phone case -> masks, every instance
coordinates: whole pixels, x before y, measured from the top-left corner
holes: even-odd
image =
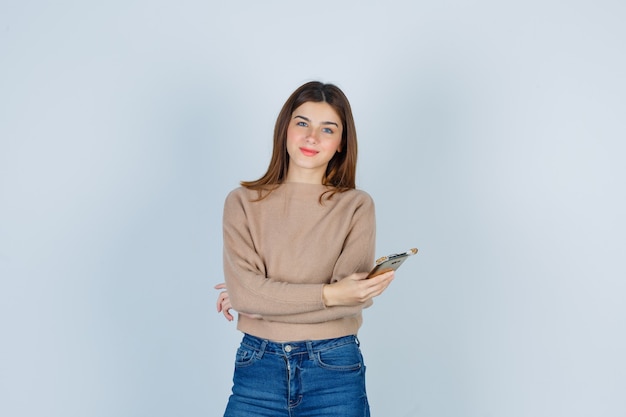
[[[382,257],[376,260],[376,264],[372,270],[369,274],[367,278],[370,278],[383,273],[393,270],[397,270],[408,257],[417,253],[419,249],[413,248],[405,252],[398,254],[394,254]]]

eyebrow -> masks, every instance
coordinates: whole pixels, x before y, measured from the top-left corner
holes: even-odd
[[[338,129],[339,125],[335,122],[329,121],[324,121],[319,124],[324,125],[333,125],[337,127]],[[304,116],[300,115],[296,115],[295,117],[294,115],[294,119],[299,118],[304,120],[310,123],[311,121],[310,119]]]

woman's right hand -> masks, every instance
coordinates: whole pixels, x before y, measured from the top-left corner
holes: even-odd
[[[219,314],[221,312],[228,321],[232,321],[234,318],[230,312],[232,308],[226,287],[225,283],[221,283],[213,287],[217,290],[222,290],[218,296],[216,307]]]
[[[371,278],[366,279],[368,273],[354,273],[335,283],[323,285],[323,297],[324,303],[327,307],[338,306],[351,306],[361,304],[383,293],[394,278],[394,271],[390,271]]]
[[[218,290],[222,290],[218,296],[216,305],[218,313],[222,313],[227,320],[230,321],[234,320],[234,316],[230,313],[233,308],[226,288],[226,283],[221,283],[214,286],[214,288]],[[253,319],[262,319],[262,315],[254,314],[243,313],[239,312],[240,315],[243,315]]]

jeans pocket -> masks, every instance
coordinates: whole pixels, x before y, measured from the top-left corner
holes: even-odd
[[[355,343],[349,343],[316,352],[316,358],[319,366],[325,369],[339,371],[352,371],[364,368],[363,360],[359,346]]]
[[[245,367],[250,365],[255,362],[257,356],[256,354],[256,350],[248,346],[241,344],[237,351],[236,356],[235,363],[235,367]]]

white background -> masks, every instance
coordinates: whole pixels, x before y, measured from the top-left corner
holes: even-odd
[[[274,120],[287,96],[302,83],[314,79],[338,84],[351,100],[359,134],[358,186],[373,195],[377,205],[379,255],[419,246],[421,252],[399,270],[394,284],[366,313],[360,336],[368,368],[368,388],[373,416],[485,417],[626,416],[626,282],[625,253],[626,5],[623,1],[327,1],[305,2],[271,1],[1,1],[0,14],[0,416],[93,417],[221,416],[229,393],[239,331],[215,312],[213,285],[221,281],[221,221],[223,198],[239,181],[258,178],[268,166]]]

